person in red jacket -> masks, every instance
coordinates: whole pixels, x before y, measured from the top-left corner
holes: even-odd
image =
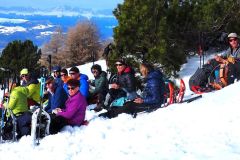
[[[69,97],[65,104],[66,108],[64,109],[57,108],[54,110],[52,111],[57,115],[53,116],[52,115],[52,119],[50,127],[50,133],[53,134],[54,134],[58,132],[66,125],[76,126],[80,126],[83,122],[85,118],[85,115],[87,104],[85,97],[79,92],[79,80],[70,79],[67,83],[67,88],[69,92]]]

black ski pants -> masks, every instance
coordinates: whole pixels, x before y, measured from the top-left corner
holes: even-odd
[[[109,110],[108,111],[108,112],[100,114],[99,116],[110,118],[113,118],[118,116],[118,114],[125,113],[133,115],[136,113],[146,111],[153,109],[160,108],[157,106],[151,106],[147,104],[142,103],[142,104],[135,103],[131,101],[126,103],[125,102],[124,106],[120,107],[114,107],[114,106]]]
[[[26,135],[30,135],[31,131],[31,120],[32,114],[29,112],[23,112],[25,113],[20,114],[22,115],[16,116],[17,125],[18,133],[18,138],[19,138]]]

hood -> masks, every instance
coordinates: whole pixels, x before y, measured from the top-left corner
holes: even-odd
[[[39,82],[37,79],[33,78],[31,78],[29,82],[28,81],[27,85],[34,84],[38,84]]]
[[[131,73],[135,74],[134,70],[130,67],[128,65],[122,72],[118,72],[119,76],[120,75],[124,73]]]
[[[80,80],[84,79],[88,80],[88,76],[84,74],[80,74]]]
[[[150,71],[146,78],[147,80],[152,79],[154,78],[159,79],[161,80],[163,76],[161,72],[162,71],[156,70],[152,70],[154,71]]]
[[[99,76],[102,77],[107,77],[107,73],[104,71],[102,71]]]

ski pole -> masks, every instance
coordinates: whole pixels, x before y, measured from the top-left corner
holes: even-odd
[[[39,142],[40,135],[41,125],[41,117],[43,106],[43,100],[44,94],[45,82],[45,78],[42,76],[40,80],[40,85],[41,83],[40,90],[40,108],[38,116],[39,121],[38,134],[37,145],[41,144]]]

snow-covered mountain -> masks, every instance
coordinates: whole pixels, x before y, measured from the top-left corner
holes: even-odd
[[[25,160],[40,160],[45,159],[70,160],[77,160],[81,159],[88,160],[124,160],[197,160],[240,160],[240,131],[239,127],[240,121],[239,94],[240,86],[240,82],[235,83],[219,91],[203,94],[203,98],[197,100],[190,103],[174,104],[151,113],[146,113],[140,114],[135,118],[126,114],[120,114],[117,118],[111,119],[96,118],[91,121],[88,126],[74,127],[67,127],[58,134],[48,136],[42,139],[39,146],[32,145],[30,136],[24,137],[17,143],[12,143],[0,144],[0,155],[1,159],[16,160],[14,159]],[[199,61],[199,57],[193,57],[183,67],[181,71],[181,75],[187,85],[189,77],[193,74],[198,66]],[[91,75],[90,68],[91,64],[87,64],[79,67],[81,72]],[[96,116],[94,111],[88,110],[86,118],[88,120]],[[99,61],[98,63],[105,67],[105,61]],[[188,90],[186,96],[190,96],[191,92]]]
[[[8,42],[15,40],[24,40],[29,39],[33,41],[37,45],[41,47],[44,43],[48,41],[51,35],[56,29],[57,27],[61,26],[64,32],[67,32],[68,28],[74,26],[77,22],[85,20],[91,20],[96,24],[99,29],[101,38],[103,40],[110,38],[112,38],[113,32],[113,27],[117,26],[117,21],[113,15],[112,10],[108,9],[104,10],[99,10],[85,9],[75,8],[64,6],[66,7],[60,7],[49,9],[42,9],[28,8],[14,7],[8,8],[4,7],[0,7],[0,50],[6,46]]]

